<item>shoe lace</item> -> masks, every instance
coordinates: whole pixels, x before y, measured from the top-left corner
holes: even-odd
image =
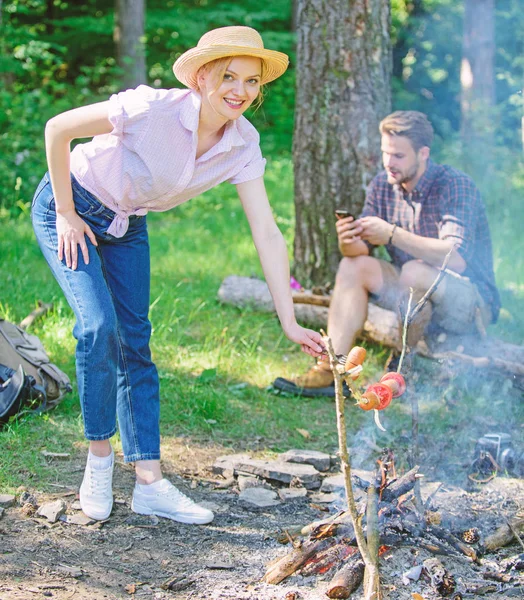
[[[90,475],[88,479],[89,489],[90,494],[94,495],[107,492],[109,486],[111,482],[111,469],[98,470],[92,469],[90,471]]]
[[[180,506],[186,508],[195,506],[195,502],[176,488],[174,485],[169,490],[165,492],[165,497],[172,501],[176,503]]]

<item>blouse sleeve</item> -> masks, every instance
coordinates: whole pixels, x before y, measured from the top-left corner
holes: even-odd
[[[265,171],[266,160],[262,156],[258,143],[253,145],[253,151],[249,160],[243,168],[235,175],[229,179],[230,183],[235,185],[259,178],[263,176]]]
[[[109,100],[109,120],[113,126],[113,130],[111,134],[125,139],[128,146],[133,148],[137,146],[147,131],[149,120],[153,105],[158,99],[158,93],[162,90],[155,90],[144,85],[140,85],[135,89],[131,89],[112,95]]]

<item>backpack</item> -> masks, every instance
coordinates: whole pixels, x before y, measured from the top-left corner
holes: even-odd
[[[41,342],[37,336],[28,334],[23,328],[0,318],[0,424],[7,422],[10,417],[21,412],[27,406],[37,404],[37,410],[41,411],[50,409],[57,405],[72,388],[69,377],[56,366],[52,364]]]

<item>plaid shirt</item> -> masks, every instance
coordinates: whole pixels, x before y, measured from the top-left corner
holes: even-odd
[[[478,189],[467,175],[446,165],[439,165],[429,159],[426,170],[412,193],[408,194],[400,186],[388,184],[385,171],[372,180],[367,191],[366,200],[361,216],[377,216],[390,223],[420,236],[455,241],[457,251],[468,265],[463,275],[475,283],[482,297],[491,308],[494,322],[498,317],[500,306],[500,300],[494,277],[491,239],[485,209]],[[400,267],[406,262],[415,258],[389,244],[385,246],[395,266]]]

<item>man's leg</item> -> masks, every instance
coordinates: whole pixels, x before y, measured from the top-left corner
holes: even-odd
[[[358,256],[352,258],[346,257],[340,262],[330,306],[328,320],[328,334],[332,340],[335,352],[339,354],[347,354],[351,348],[366,319],[369,293],[380,294],[384,291],[384,287],[399,278],[395,269],[390,263],[368,256]],[[310,370],[305,374],[292,380],[293,384],[300,388],[322,389],[332,385],[333,379],[328,360],[326,356],[322,356]]]
[[[352,258],[343,258],[339,266],[330,306],[328,318],[328,335],[331,337],[335,352],[339,354],[347,354],[353,345],[357,336],[362,329],[367,316],[369,293],[380,294],[388,280],[388,267],[394,268],[388,263],[369,256],[359,256]]]

